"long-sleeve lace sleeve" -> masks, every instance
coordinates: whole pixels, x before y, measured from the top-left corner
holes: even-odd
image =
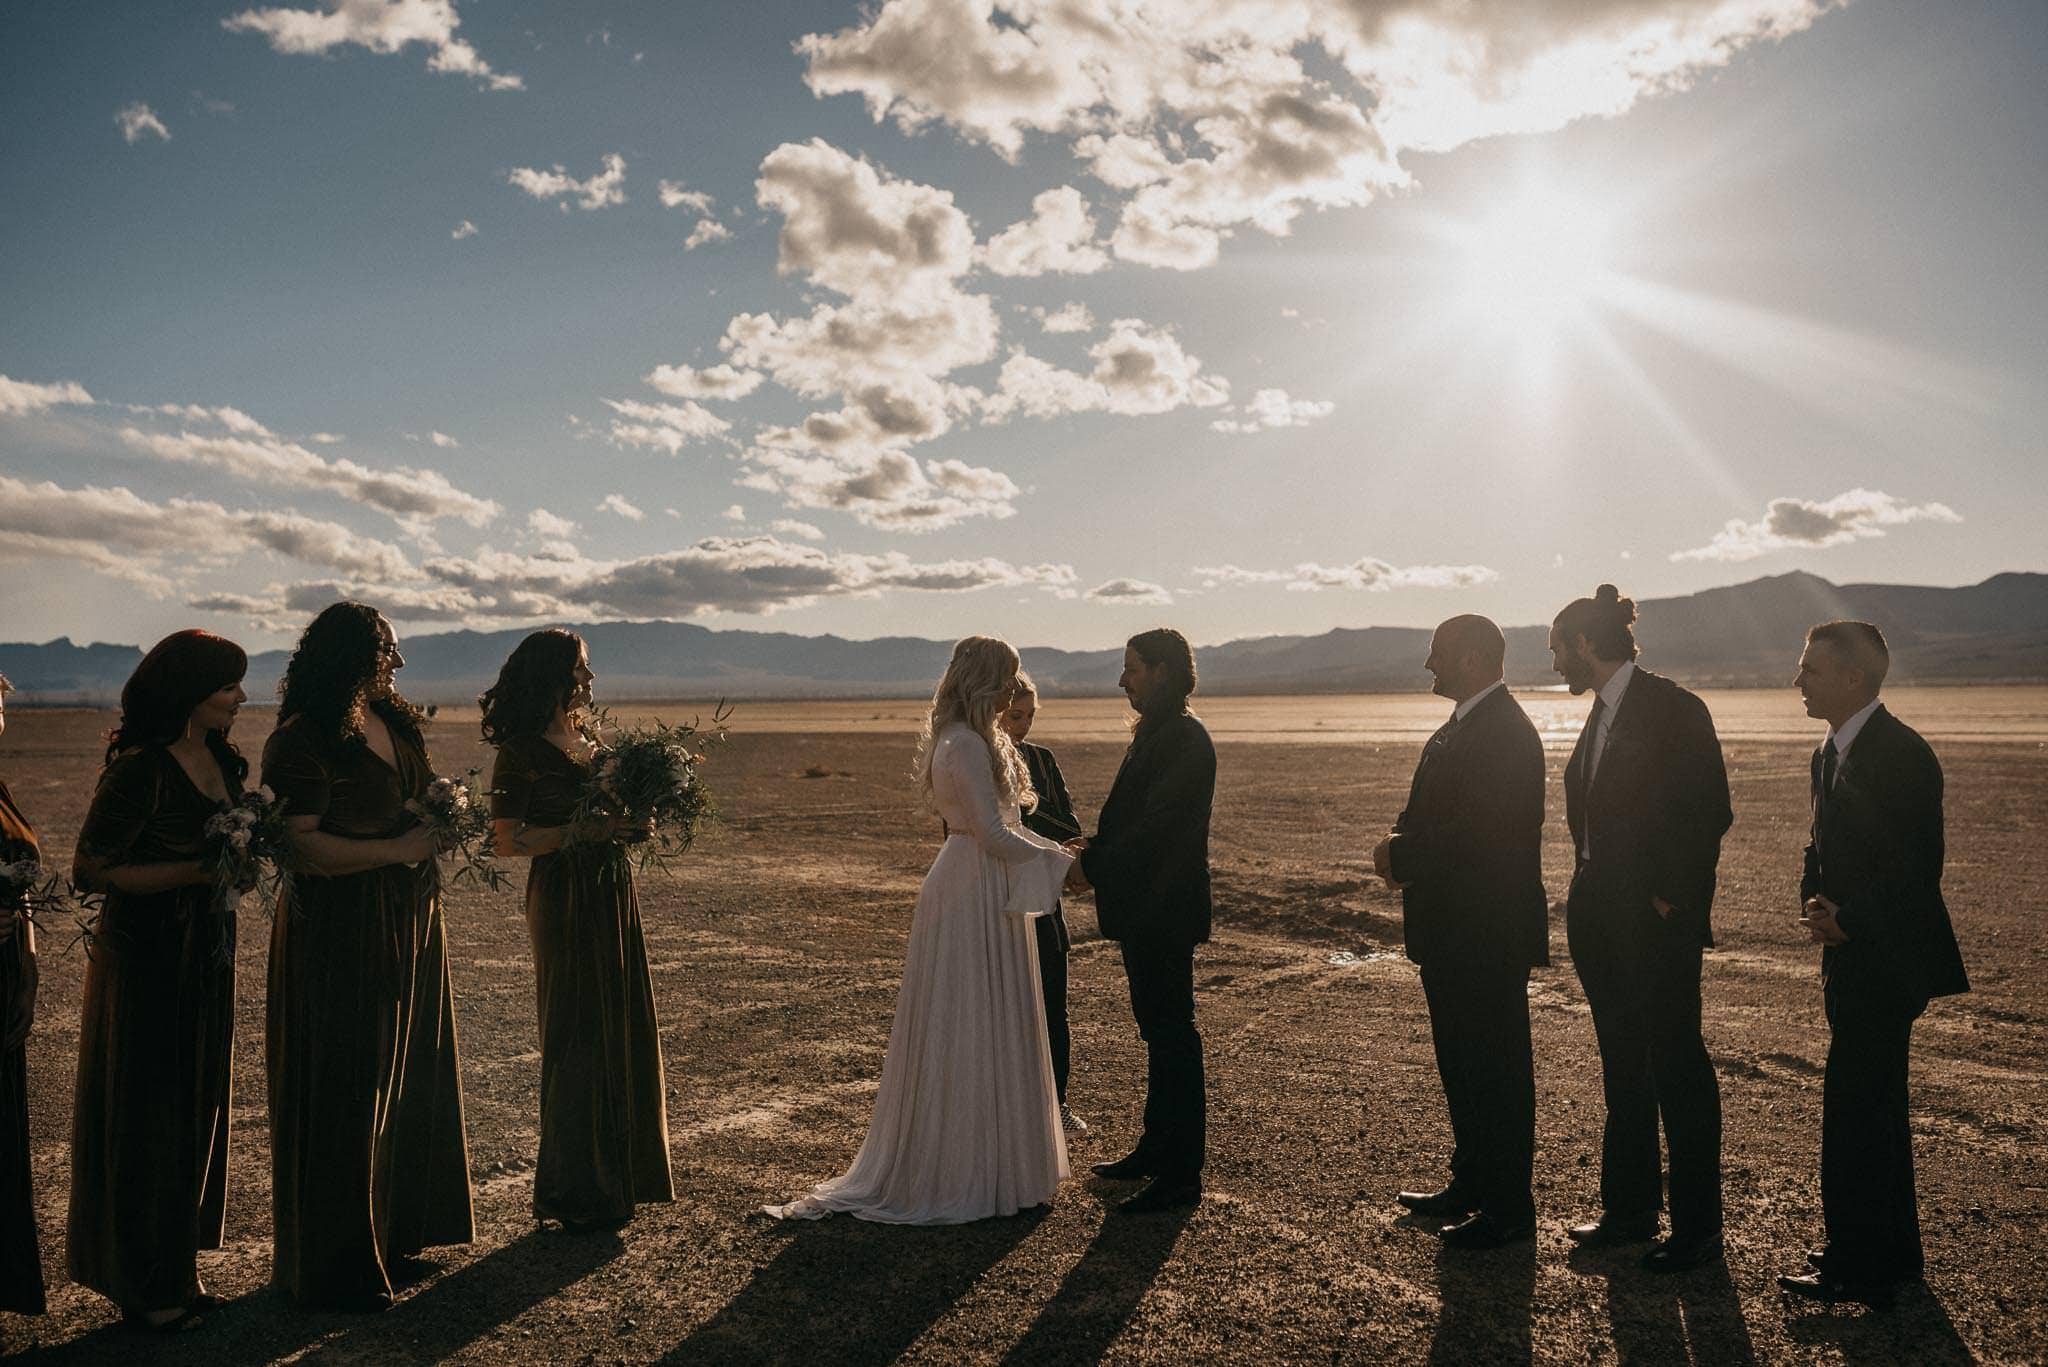
[[[952,732],[942,739],[938,763],[956,798],[967,827],[966,831],[989,853],[1009,864],[1026,863],[1050,851],[1064,854],[1056,843],[1005,822],[1003,805],[997,791],[986,744],[972,732],[963,729]]]

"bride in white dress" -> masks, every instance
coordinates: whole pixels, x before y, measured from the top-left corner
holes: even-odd
[[[994,638],[971,637],[959,642],[934,697],[915,772],[926,799],[944,819],[949,833],[926,877],[914,911],[903,978],[870,1127],[852,1168],[791,1203],[763,1208],[779,1218],[819,1218],[842,1210],[866,1220],[907,1224],[951,1224],[1010,1214],[1048,1202],[1069,1173],[1044,1020],[1032,916],[1051,912],[1072,857],[1057,845],[1020,827],[1020,805],[1036,801],[1021,754],[995,724],[1013,695],[1020,658],[1008,644]]]

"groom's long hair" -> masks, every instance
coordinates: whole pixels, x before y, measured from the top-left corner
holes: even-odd
[[[1018,674],[1021,660],[1014,648],[996,637],[972,636],[957,642],[945,673],[935,691],[926,724],[920,736],[913,776],[923,801],[934,807],[932,764],[937,739],[944,727],[958,721],[982,737],[988,746],[992,772],[998,793],[1015,797],[1024,809],[1035,807],[1037,797],[1021,752],[997,724],[1004,686]]]

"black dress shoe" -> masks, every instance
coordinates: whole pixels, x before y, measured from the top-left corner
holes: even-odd
[[[1535,1227],[1534,1217],[1512,1222],[1501,1221],[1482,1211],[1442,1230],[1441,1237],[1445,1247],[1463,1250],[1490,1250],[1533,1238]]]
[[[1152,1176],[1153,1172],[1151,1161],[1136,1151],[1120,1159],[1090,1164],[1090,1169],[1096,1176],[1109,1180],[1118,1181],[1137,1180]]]
[[[1661,1242],[1644,1255],[1641,1264],[1646,1271],[1667,1274],[1689,1271],[1722,1257],[1724,1250],[1723,1235],[1718,1231],[1702,1236],[1672,1237]]]
[[[1827,1250],[1822,1247],[1809,1249],[1805,1252],[1805,1262],[1807,1267],[1815,1271],[1823,1270],[1826,1262]]]
[[[1609,1213],[1594,1221],[1568,1227],[1567,1234],[1580,1246],[1590,1248],[1611,1247],[1654,1240],[1658,1233],[1657,1215],[1653,1212],[1647,1215],[1621,1216]]]
[[[1809,1274],[1784,1274],[1776,1278],[1779,1289],[1796,1296],[1829,1305],[1845,1302],[1861,1303],[1876,1309],[1890,1309],[1896,1302],[1896,1289],[1886,1284],[1846,1282],[1817,1271]]]
[[[1184,1181],[1159,1178],[1150,1182],[1132,1196],[1118,1203],[1113,1209],[1122,1214],[1138,1214],[1194,1207],[1201,1202],[1202,1189],[1198,1181]]]
[[[1457,1219],[1474,1213],[1478,1208],[1478,1202],[1454,1183],[1439,1191],[1433,1192],[1403,1191],[1397,1193],[1397,1203],[1419,1215]]]

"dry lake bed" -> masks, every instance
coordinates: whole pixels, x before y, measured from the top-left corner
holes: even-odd
[[[228,1246],[200,1267],[227,1305],[202,1332],[159,1343],[121,1330],[109,1305],[63,1280],[68,1131],[84,951],[46,938],[41,1004],[29,1047],[34,1175],[51,1314],[35,1320],[0,1315],[0,1350],[38,1362],[846,1362],[2037,1363],[2048,1359],[2048,814],[2048,688],[1899,689],[1891,708],[1933,740],[1948,774],[1948,896],[1976,991],[1934,1004],[1915,1032],[1912,1109],[1929,1276],[1889,1314],[1789,1305],[1770,1284],[1817,1238],[1820,1077],[1826,1044],[1814,950],[1793,924],[1813,724],[1789,691],[1708,693],[1729,759],[1738,819],[1725,847],[1705,989],[1708,1039],[1724,1088],[1729,1244],[1727,1263],[1667,1280],[1638,1272],[1632,1256],[1572,1256],[1561,1225],[1595,1212],[1600,1107],[1594,1034],[1554,915],[1552,959],[1531,983],[1539,1087],[1538,1239],[1497,1253],[1453,1256],[1398,1220],[1393,1192],[1442,1177],[1449,1141],[1419,983],[1399,951],[1399,904],[1366,878],[1366,851],[1402,802],[1418,745],[1447,710],[1428,696],[1197,699],[1219,742],[1218,933],[1196,962],[1211,1087],[1209,1199],[1187,1217],[1106,1218],[1107,1189],[1078,1177],[1046,1211],[950,1229],[770,1223],[751,1212],[841,1169],[859,1145],[885,1044],[914,892],[939,837],[907,785],[918,702],[740,705],[708,771],[727,818],[675,874],[641,884],[666,1056],[676,1203],[649,1208],[615,1238],[540,1234],[530,1215],[538,1074],[531,965],[518,896],[459,889],[447,901],[479,1229],[474,1246],[431,1250],[426,1275],[380,1318],[297,1313],[269,1288],[269,1186],[262,1045],[265,922],[253,902],[243,911]],[[1075,1166],[1122,1152],[1138,1124],[1144,1066],[1116,962],[1085,901],[1073,906],[1074,1105],[1095,1127],[1072,1147]],[[106,714],[14,710],[0,746],[0,772],[43,835],[48,862],[65,865],[90,791]],[[1123,747],[1120,703],[1049,699],[1036,738],[1056,748],[1084,818],[1100,803]],[[1552,775],[1546,879],[1560,898],[1569,866],[1557,777],[1586,704],[1540,690],[1523,696],[1549,743]],[[443,773],[488,765],[470,712],[442,710],[428,738]],[[254,756],[270,718],[251,708],[237,737]]]

